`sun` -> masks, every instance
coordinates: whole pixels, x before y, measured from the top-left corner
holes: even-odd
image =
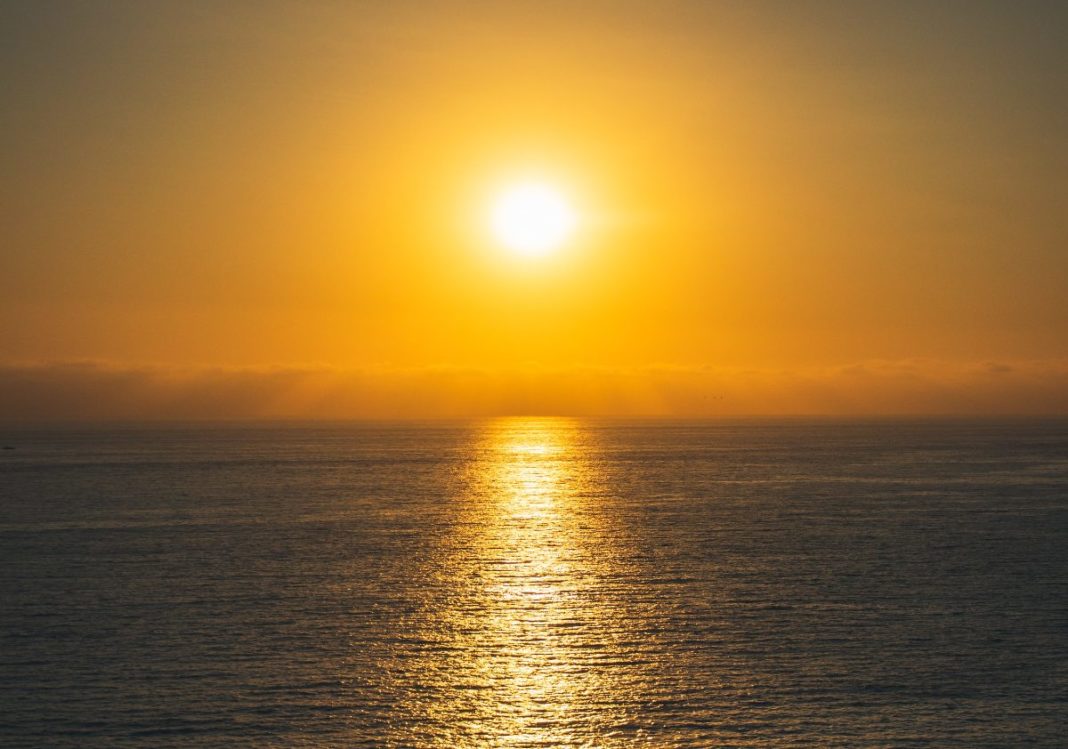
[[[519,255],[530,257],[541,257],[560,247],[572,234],[578,222],[576,213],[562,193],[549,184],[537,182],[526,182],[511,186],[500,194],[493,203],[490,215],[490,225],[494,235],[506,248]]]

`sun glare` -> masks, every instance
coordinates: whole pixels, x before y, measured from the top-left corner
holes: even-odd
[[[567,240],[576,227],[577,217],[570,204],[559,191],[548,185],[540,183],[525,183],[511,187],[500,195],[493,205],[491,215],[491,227],[495,236],[505,247],[520,255],[534,257],[542,256],[557,248]]]

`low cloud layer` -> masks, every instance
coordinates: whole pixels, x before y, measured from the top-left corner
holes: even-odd
[[[757,415],[1068,415],[1068,360],[1039,362],[948,363],[927,361],[867,362],[844,367],[788,371],[659,366],[628,369],[599,368],[488,370],[450,368],[341,370],[323,367],[224,368],[184,368],[121,366],[97,363],[0,364],[0,421],[73,420],[244,419],[342,419],[431,418],[528,414],[680,417],[685,418]]]

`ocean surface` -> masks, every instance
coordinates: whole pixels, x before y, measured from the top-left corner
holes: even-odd
[[[0,487],[0,747],[16,747],[1068,747],[1068,422],[831,422],[635,423],[554,419],[510,419],[463,423],[341,425],[0,428]]]

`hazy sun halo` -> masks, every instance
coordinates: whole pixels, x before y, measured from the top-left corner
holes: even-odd
[[[492,231],[498,240],[511,251],[521,255],[535,257],[547,254],[565,242],[574,230],[577,223],[577,217],[572,207],[560,191],[547,184],[530,182],[514,185],[502,192],[493,203],[490,219]]]

